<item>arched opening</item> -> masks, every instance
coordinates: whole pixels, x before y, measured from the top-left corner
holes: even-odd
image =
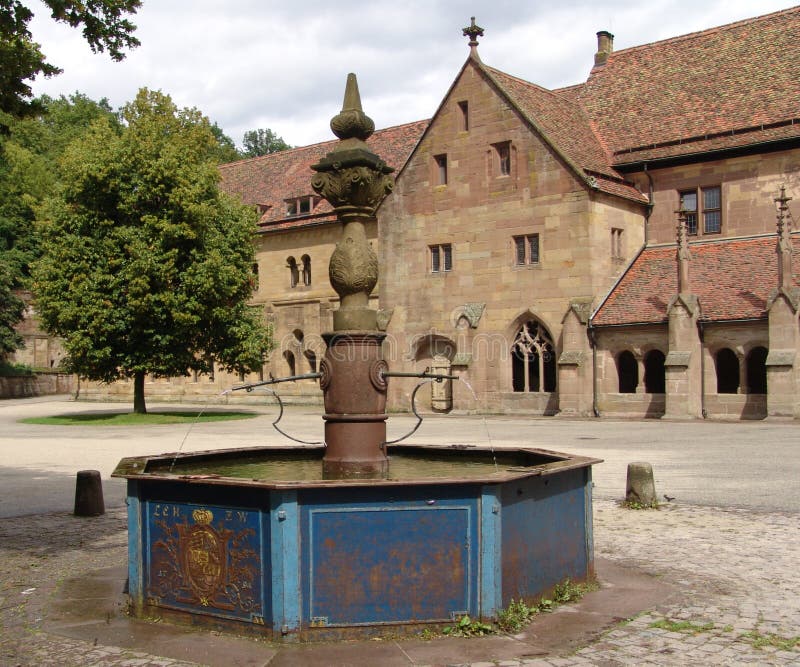
[[[632,352],[625,350],[620,353],[617,358],[618,386],[619,393],[635,393],[638,385],[638,364]]]
[[[291,256],[287,258],[287,266],[290,271],[290,286],[293,288],[297,286],[299,281],[299,269],[296,261],[294,257]]]
[[[552,392],[556,390],[556,369],[554,345],[548,332],[538,321],[532,320],[523,324],[517,332],[512,347],[512,384],[514,392]]]
[[[304,355],[309,363],[310,372],[315,373],[317,372],[317,357],[315,353],[311,350],[305,350]]]
[[[739,360],[735,353],[729,348],[722,348],[716,354],[715,362],[716,362],[717,394],[734,394],[738,392],[739,386]]]
[[[645,375],[644,380],[646,393],[653,394],[661,394],[665,393],[665,354],[659,350],[655,349],[649,351],[644,358]]]
[[[283,356],[287,364],[288,368],[288,375],[296,375],[296,371],[295,356],[291,351],[287,350],[283,352]]]
[[[301,259],[302,265],[302,273],[303,283],[306,287],[311,285],[311,258],[307,255],[303,255]]]
[[[748,354],[746,360],[747,392],[753,394],[767,394],[767,385],[766,362],[768,350],[761,345],[752,349]]]

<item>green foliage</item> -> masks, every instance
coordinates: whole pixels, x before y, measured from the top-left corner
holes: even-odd
[[[22,338],[17,332],[15,327],[22,318],[24,310],[24,303],[13,290],[13,277],[12,272],[8,264],[0,259],[0,362],[23,344]]]
[[[516,633],[529,622],[536,614],[549,612],[559,605],[578,601],[587,593],[598,589],[599,587],[596,581],[576,584],[568,578],[555,586],[551,598],[542,598],[535,604],[529,604],[522,600],[511,600],[507,608],[499,612],[497,618],[498,627],[505,632]]]
[[[757,630],[753,630],[740,636],[751,643],[754,648],[759,649],[766,647],[771,647],[781,651],[791,651],[800,646],[800,636],[785,637],[772,633],[768,633],[764,634]]]
[[[25,117],[41,112],[42,104],[40,100],[31,100],[32,92],[28,82],[40,74],[50,78],[62,71],[47,61],[28,28],[28,24],[33,17],[33,12],[19,0],[0,0],[0,131],[6,131],[11,117]],[[136,12],[141,5],[141,0],[94,0],[87,2],[76,0],[41,0],[51,11],[52,19],[80,29],[93,52],[107,52],[113,60],[119,61],[124,58],[124,50],[138,46],[139,42],[133,35],[135,27],[125,16]]]
[[[242,154],[238,151],[233,140],[225,134],[215,121],[211,126],[211,130],[217,142],[217,162],[224,163],[235,161],[242,158]]]
[[[696,624],[689,621],[676,621],[668,619],[661,619],[650,624],[649,627],[661,629],[672,632],[695,635],[712,630],[714,627],[714,622],[709,622],[702,624]]]
[[[654,503],[648,504],[633,500],[624,500],[621,502],[621,506],[627,509],[636,510],[648,510],[652,509],[656,510],[659,509],[659,505],[657,501],[652,502]]]
[[[70,145],[64,153],[61,189],[43,210],[41,230],[43,255],[34,270],[38,312],[45,329],[64,339],[68,369],[92,380],[136,379],[135,408],[144,411],[143,380],[145,373],[159,377],[186,374],[190,369],[208,373],[214,361],[229,371],[248,372],[259,367],[272,342],[259,313],[246,305],[252,291],[254,211],[218,191],[216,159],[217,142],[208,121],[195,109],[178,110],[168,95],[143,89],[122,111],[124,126],[101,117],[84,137]]]
[[[460,617],[455,625],[446,627],[441,631],[448,636],[469,637],[482,636],[494,633],[494,628],[490,625],[477,620],[471,619],[467,614]]]
[[[95,102],[77,93],[67,98],[61,96],[58,100],[45,96],[36,100],[43,112],[34,117],[9,122],[9,134],[0,137],[0,265],[2,272],[0,279],[0,358],[22,345],[22,340],[13,329],[22,316],[23,303],[13,291],[29,287],[30,266],[39,255],[39,245],[35,230],[36,213],[46,196],[58,187],[59,160],[67,145],[84,134],[94,121],[104,117],[113,123],[117,121],[106,101]]]
[[[243,145],[244,149],[242,153],[244,157],[254,157],[261,156],[278,152],[293,148],[269,128],[246,131],[243,137]]]
[[[188,412],[175,412],[168,411],[143,414],[130,413],[74,414],[56,416],[27,418],[20,420],[21,423],[42,425],[87,426],[93,425],[106,426],[132,426],[174,424],[236,420],[255,418],[259,414],[248,412],[222,412],[216,411],[196,413]]]
[[[14,363],[0,362],[0,376],[5,377],[10,377],[29,376],[33,375],[33,371],[31,367],[25,364],[18,364]]]

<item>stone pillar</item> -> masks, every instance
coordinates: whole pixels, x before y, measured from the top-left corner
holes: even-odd
[[[680,209],[676,212],[678,217],[677,232],[677,294],[671,301],[667,308],[669,323],[669,345],[665,363],[665,411],[664,418],[673,419],[702,417],[702,385],[701,366],[702,344],[697,325],[697,321],[700,314],[700,305],[696,296],[691,293],[690,268],[691,256],[688,244],[686,225],[686,212],[682,199]]]
[[[767,382],[767,417],[800,417],[800,402],[798,398],[798,369],[800,365],[798,355],[800,344],[798,333],[798,309],[800,305],[800,297],[795,289],[791,292],[776,290],[770,297],[768,304],[769,332],[769,349],[766,362]]]
[[[592,350],[587,329],[592,303],[591,297],[573,299],[567,312],[562,321],[562,336],[561,353],[558,359],[558,381],[559,415],[564,417],[593,416],[593,399],[594,375]]]
[[[701,393],[702,389],[701,366],[701,356],[703,352],[697,325],[700,308],[698,299],[693,295],[681,294],[674,298],[668,306],[669,328],[669,347],[665,362],[666,401],[664,418],[671,419],[693,418],[702,417]]]
[[[792,199],[786,196],[785,187],[782,185],[779,197],[774,200],[777,205],[777,287],[770,295],[768,300],[769,334],[769,350],[766,362],[767,378],[767,417],[800,417],[800,403],[798,396],[800,365],[800,334],[798,330],[798,311],[800,307],[800,291],[793,284],[792,245],[785,219],[788,208],[787,203]]]

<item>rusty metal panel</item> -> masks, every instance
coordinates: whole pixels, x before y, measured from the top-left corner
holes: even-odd
[[[271,622],[269,607],[270,596],[269,579],[264,577],[264,556],[269,554],[269,515],[254,509],[151,499],[141,502],[144,528],[144,588],[145,604],[269,626]]]
[[[477,601],[479,543],[477,537],[478,508],[476,487],[470,485],[453,494],[452,487],[420,487],[398,490],[389,496],[362,489],[353,489],[348,492],[323,495],[314,491],[301,502],[303,555],[304,626],[320,627],[449,620],[454,613],[474,613]]]
[[[584,469],[576,469],[545,477],[533,477],[503,484],[502,495],[502,598],[504,607],[513,599],[529,599],[538,596],[566,578],[582,580],[589,574],[585,489],[587,477]]]

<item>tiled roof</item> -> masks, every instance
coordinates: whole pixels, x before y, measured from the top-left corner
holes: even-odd
[[[221,188],[230,194],[239,195],[244,203],[261,206],[263,212],[259,225],[263,231],[282,230],[321,224],[335,220],[331,206],[324,200],[320,201],[310,215],[303,215],[287,218],[285,200],[314,194],[310,184],[314,173],[310,167],[332,151],[337,141],[332,141],[307,146],[231,163],[220,165]],[[429,122],[424,120],[376,131],[367,141],[370,148],[390,166],[398,169],[404,164]]]
[[[772,235],[745,239],[734,239],[690,244],[691,259],[689,266],[691,292],[699,298],[702,321],[720,321],[767,318],[767,298],[777,286],[778,259],[776,253],[777,237]],[[602,326],[667,322],[667,305],[677,292],[677,270],[676,245],[647,248],[638,256],[592,319],[593,325]],[[800,237],[794,236],[793,240],[793,266],[800,267]]]
[[[800,137],[800,59],[796,57],[797,36],[800,32],[800,6],[790,9],[687,35],[610,53],[605,65],[594,68],[585,85],[562,90],[565,96],[574,98],[576,93],[616,164],[737,147],[761,142]]]
[[[611,158],[592,129],[590,120],[581,107],[566,94],[558,94],[490,67],[480,64],[483,69],[516,107],[553,147],[557,149],[563,156],[601,191],[646,202],[646,198],[610,166]]]

